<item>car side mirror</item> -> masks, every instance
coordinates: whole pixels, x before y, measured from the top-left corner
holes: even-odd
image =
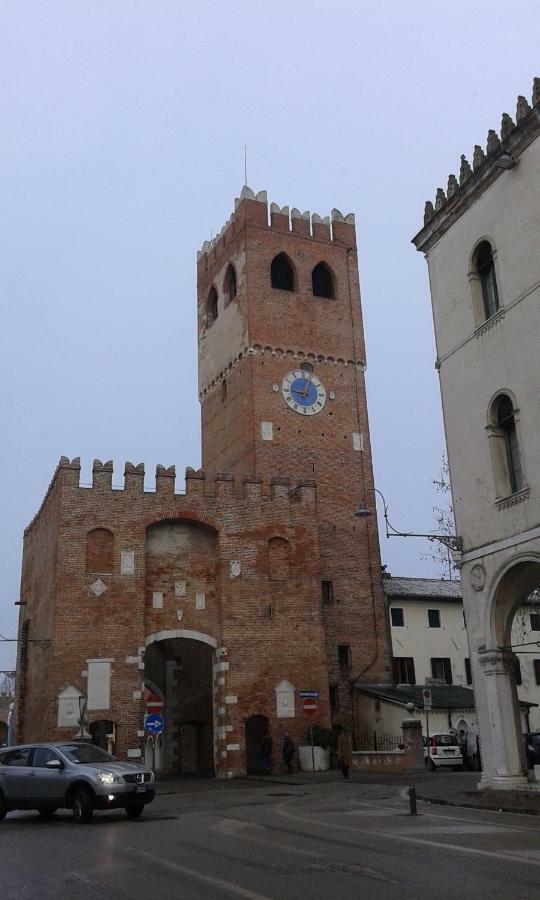
[[[54,769],[58,770],[62,768],[63,768],[63,766],[62,762],[58,759],[51,759],[46,763],[46,767],[50,769]]]

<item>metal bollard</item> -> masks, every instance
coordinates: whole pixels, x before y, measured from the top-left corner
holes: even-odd
[[[415,787],[408,787],[408,791],[410,806],[410,815],[417,815],[417,809],[416,792]]]

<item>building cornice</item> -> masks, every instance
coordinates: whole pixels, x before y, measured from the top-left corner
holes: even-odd
[[[506,112],[502,117],[500,137],[491,129],[488,134],[486,154],[479,145],[475,145],[472,169],[464,154],[461,158],[459,181],[452,173],[448,179],[447,193],[439,187],[434,205],[430,200],[425,204],[424,226],[411,241],[418,250],[426,254],[447,230],[471,207],[493,182],[518,163],[519,158],[527,148],[540,134],[540,78],[535,78],[533,84],[532,109],[524,96],[517,97],[516,124]]]

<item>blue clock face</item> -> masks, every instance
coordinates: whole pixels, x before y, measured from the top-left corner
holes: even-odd
[[[301,370],[290,372],[284,377],[282,384],[282,394],[287,405],[294,411],[303,415],[312,415],[322,411],[326,401],[326,391],[321,381],[312,372]]]

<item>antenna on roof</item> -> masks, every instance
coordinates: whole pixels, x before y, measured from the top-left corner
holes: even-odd
[[[247,186],[247,148],[245,144],[244,147],[244,186]]]

